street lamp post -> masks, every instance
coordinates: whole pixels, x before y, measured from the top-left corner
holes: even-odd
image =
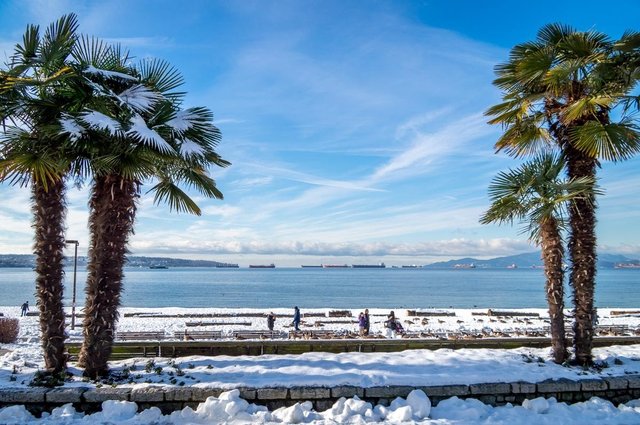
[[[74,263],[73,284],[72,301],[71,324],[71,329],[74,330],[75,328],[75,319],[76,297],[76,286],[77,264],[77,258],[79,241],[75,240],[66,240],[65,242],[68,244],[75,244],[74,259]]]

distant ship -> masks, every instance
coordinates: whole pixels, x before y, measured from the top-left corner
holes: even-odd
[[[349,268],[350,266],[346,264],[341,265],[327,264],[322,264],[322,267],[325,268]]]
[[[371,265],[365,264],[354,264],[353,263],[352,268],[386,268],[386,266],[384,263],[380,263],[378,264]]]
[[[636,263],[618,263],[614,265],[615,270],[616,269],[640,269],[640,264]]]
[[[423,266],[413,265],[403,265],[402,268],[411,269],[415,269],[420,268]]]
[[[477,266],[473,263],[467,263],[469,264],[462,263],[464,264],[455,264],[453,267],[453,268],[458,269],[475,269],[476,267]]]
[[[506,268],[509,269],[517,269],[518,267],[515,263],[511,263],[513,264],[507,266]]]
[[[275,268],[275,265],[272,263],[268,265],[249,265],[249,268]]]
[[[239,268],[239,266],[238,264],[230,263],[220,263],[216,265],[215,268]]]
[[[320,265],[301,265],[302,268],[321,268],[324,266]]]
[[[168,266],[164,265],[152,265],[148,267],[151,269],[168,269]]]

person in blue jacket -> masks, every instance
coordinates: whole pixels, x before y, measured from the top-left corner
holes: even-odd
[[[299,331],[300,318],[300,311],[298,307],[296,305],[294,308],[294,314],[293,321],[294,329],[297,331]]]

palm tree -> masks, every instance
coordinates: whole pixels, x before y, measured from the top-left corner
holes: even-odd
[[[565,339],[564,318],[564,273],[563,269],[564,251],[561,231],[564,226],[563,213],[566,205],[576,201],[589,194],[593,184],[589,179],[578,179],[567,182],[561,180],[564,164],[560,158],[547,154],[538,157],[514,170],[499,173],[488,188],[492,205],[479,221],[483,224],[507,222],[511,224],[515,221],[526,223],[530,239],[541,246],[546,278],[546,294],[550,318],[553,356],[556,363],[564,363],[568,356]]]
[[[0,142],[0,180],[23,186],[31,185],[32,197],[33,226],[35,230],[34,252],[36,257],[36,292],[46,372],[57,374],[66,368],[63,298],[63,252],[65,245],[65,217],[66,211],[64,178],[70,170],[71,162],[69,154],[65,148],[66,139],[51,131],[64,109],[73,109],[79,98],[66,86],[66,80],[74,75],[68,64],[68,57],[75,42],[77,23],[75,15],[71,14],[63,17],[48,27],[41,38],[38,26],[28,25],[22,44],[18,44],[7,70],[2,72],[0,119],[3,124],[4,133]]]
[[[603,34],[594,31],[580,32],[564,25],[552,24],[541,28],[535,41],[516,45],[511,51],[509,61],[496,67],[497,78],[493,83],[503,91],[503,102],[490,108],[485,114],[494,117],[488,122],[503,125],[506,129],[495,145],[497,150],[516,156],[531,154],[551,145],[558,146],[566,163],[569,179],[589,178],[595,181],[596,169],[602,160],[618,161],[629,158],[640,149],[640,134],[632,115],[639,103],[629,96],[637,82],[637,73],[630,75],[628,64],[632,56],[628,51],[634,40],[630,35],[615,44]],[[575,200],[569,207],[570,229],[569,250],[572,264],[570,278],[575,307],[574,342],[577,364],[586,365],[592,364],[593,306],[596,270],[595,194]]]
[[[209,197],[222,199],[222,195],[205,169],[211,165],[229,165],[213,150],[220,139],[220,132],[212,123],[212,114],[205,108],[178,109],[181,94],[171,92],[182,83],[182,78],[175,70],[162,61],[146,61],[137,69],[129,68],[122,54],[105,55],[90,53],[76,55],[86,63],[85,76],[92,81],[99,92],[94,107],[74,116],[67,116],[62,122],[63,132],[76,139],[78,145],[85,143],[84,149],[93,172],[93,183],[91,191],[89,225],[91,233],[84,326],[84,340],[78,363],[85,367],[84,374],[94,379],[108,372],[107,362],[111,352],[118,315],[128,239],[133,232],[137,202],[143,182],[154,178],[157,182],[151,189],[155,194],[155,202],[168,202],[172,210],[200,214],[200,209],[178,185],[183,182]],[[105,47],[97,42],[83,44],[101,53]]]

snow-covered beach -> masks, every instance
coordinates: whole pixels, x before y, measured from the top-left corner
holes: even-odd
[[[315,412],[308,402],[270,412],[238,398],[237,387],[253,388],[352,385],[362,387],[394,385],[414,386],[524,381],[539,382],[549,379],[565,378],[575,380],[587,377],[622,376],[640,374],[640,345],[599,348],[594,351],[600,369],[586,370],[556,365],[551,361],[549,349],[522,348],[511,350],[482,349],[438,350],[413,350],[395,353],[306,353],[301,355],[227,356],[154,359],[154,368],[146,368],[149,359],[138,358],[110,363],[115,372],[129,371],[128,378],[116,385],[127,387],[149,387],[191,386],[198,388],[216,387],[229,391],[204,403],[195,412],[187,408],[166,417],[154,409],[138,414],[130,402],[111,402],[104,404],[102,412],[90,415],[77,412],[70,405],[40,419],[33,417],[21,405],[0,410],[0,423],[60,423],[113,422],[137,424],[160,423],[363,423],[367,422],[452,424],[461,423],[640,423],[640,401],[616,407],[607,401],[595,398],[588,402],[569,405],[551,400],[537,399],[518,406],[491,407],[474,400],[448,399],[429,410],[430,403],[423,392],[414,393],[408,400],[400,399],[388,406],[375,406],[358,399],[341,400],[326,412]],[[198,329],[218,329],[228,336],[235,330],[266,329],[265,315],[271,310],[204,309],[166,308],[162,309],[122,308],[118,331],[164,331],[167,337],[184,331],[188,324]],[[546,311],[539,309],[517,310],[528,316],[485,316],[486,310],[438,310],[447,315],[416,318],[407,315],[408,310],[398,309],[394,312],[408,332],[458,333],[464,331],[521,334],[545,328]],[[0,349],[9,351],[0,358],[0,391],[12,388],[27,388],[35,373],[42,365],[37,316],[20,317],[20,332],[17,344],[1,344]],[[356,318],[361,309],[352,310],[350,319],[329,317],[329,309],[303,310],[302,328],[317,328],[357,332]],[[620,309],[599,309],[600,326],[634,330],[640,326],[640,316],[630,311],[627,315]],[[382,333],[388,310],[370,309],[373,335]],[[277,316],[275,330],[290,330],[292,309],[273,309]],[[72,362],[70,371],[74,376],[65,386],[93,386],[97,384],[83,381],[80,372]],[[0,307],[5,317],[19,317],[17,307]],[[70,340],[81,340],[80,327],[69,331]]]

